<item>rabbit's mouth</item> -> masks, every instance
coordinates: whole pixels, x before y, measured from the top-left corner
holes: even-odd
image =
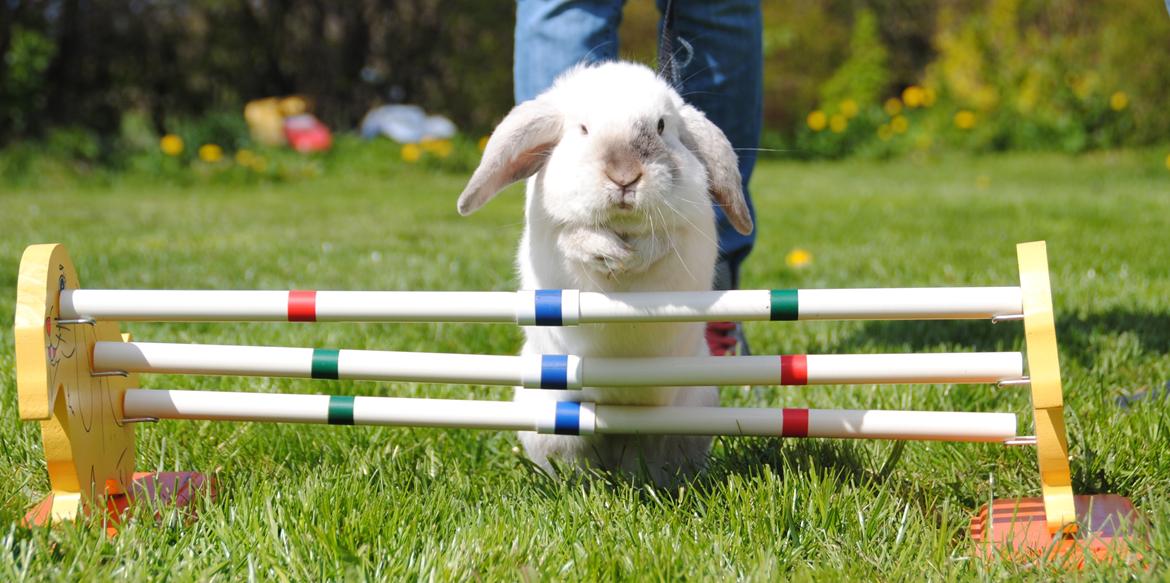
[[[613,232],[624,239],[645,235],[651,230],[649,223],[645,219],[643,213],[638,209],[631,206],[630,210],[626,210],[619,212],[612,212],[606,219],[602,227]]]

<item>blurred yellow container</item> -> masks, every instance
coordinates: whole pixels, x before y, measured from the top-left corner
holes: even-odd
[[[287,144],[283,128],[284,115],[282,111],[282,100],[275,98],[266,98],[252,101],[246,104],[244,112],[245,119],[250,131],[253,141],[268,146],[281,146]]]

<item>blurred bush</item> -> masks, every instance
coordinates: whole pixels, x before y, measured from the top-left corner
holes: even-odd
[[[986,2],[942,2],[936,7],[929,61],[912,74],[887,68],[884,55],[903,52],[884,37],[875,39],[873,17],[866,8],[854,12],[849,52],[821,87],[821,99],[808,109],[804,121],[766,133],[766,143],[788,157],[833,157],[856,153],[881,156],[948,148],[969,150],[1044,149],[1078,152],[1090,149],[1165,142],[1170,134],[1170,112],[1164,105],[1164,88],[1170,85],[1170,53],[1150,48],[1170,44],[1170,21],[1159,4],[1129,0],[1108,4],[1097,2],[1070,3],[1021,0],[990,0]],[[888,73],[894,81],[881,87],[880,98],[871,89]]]
[[[215,185],[308,182],[328,174],[386,178],[387,182],[406,170],[469,174],[479,161],[485,139],[459,135],[449,140],[430,140],[415,144],[399,144],[388,139],[365,140],[353,134],[339,134],[330,150],[306,155],[285,147],[270,147],[251,142],[246,130],[224,121],[235,117],[221,112],[174,124],[173,133],[155,135],[139,118],[127,117],[115,156],[100,160],[97,134],[77,128],[52,130],[44,139],[20,142],[0,150],[0,189],[107,186],[115,181],[143,181],[150,184]]]

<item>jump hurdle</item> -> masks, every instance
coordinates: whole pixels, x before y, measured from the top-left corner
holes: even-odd
[[[52,492],[25,517],[30,525],[73,519],[104,506],[121,510],[136,496],[158,497],[162,492],[214,486],[207,477],[191,473],[165,476],[133,473],[136,423],[169,419],[433,427],[529,431],[572,435],[665,434],[961,441],[1036,446],[1043,497],[995,501],[972,520],[972,538],[1023,555],[1044,551],[1053,541],[1072,550],[1087,541],[1097,555],[1118,551],[1113,531],[1085,516],[1107,512],[1115,529],[1135,514],[1131,503],[1117,496],[1073,496],[1045,244],[1038,241],[1017,246],[1021,278],[1019,287],[907,288],[601,294],[571,290],[467,292],[93,290],[80,288],[75,269],[62,245],[34,245],[27,248],[21,262],[15,320],[18,400],[21,419],[41,421]],[[1016,352],[859,355],[799,355],[675,358],[599,358],[576,355],[467,355],[316,348],[234,346],[137,342],[120,332],[119,321],[494,322],[534,326],[571,326],[597,323],[729,320],[782,321],[834,319],[899,320],[983,319],[994,321],[1024,320],[1027,355]],[[1018,435],[1014,413],[805,409],[640,407],[571,402],[533,404],[492,401],[139,389],[139,373],[288,377],[519,386],[561,391],[592,387],[851,384],[990,384],[1031,389],[1035,435]]]

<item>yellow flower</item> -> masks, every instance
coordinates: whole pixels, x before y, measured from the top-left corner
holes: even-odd
[[[241,149],[234,156],[236,163],[242,166],[248,167],[252,165],[256,159],[254,153],[247,149]]]
[[[934,89],[930,87],[924,88],[923,101],[923,106],[928,107],[932,106],[935,102],[937,97],[936,93]]]
[[[812,255],[807,250],[800,248],[795,248],[785,255],[785,263],[790,267],[798,269],[802,268],[808,265],[812,262]]]
[[[847,118],[853,118],[858,114],[859,110],[858,104],[852,99],[846,99],[841,102],[839,106],[840,113]]]
[[[484,136],[479,139],[477,145],[478,149],[481,153],[486,150],[487,144],[490,136]]]
[[[889,141],[893,136],[893,131],[889,124],[882,124],[877,130],[878,138],[882,141]]]
[[[1168,170],[1170,170],[1170,154],[1168,154],[1165,160],[1165,165]]]
[[[160,148],[165,155],[172,156],[177,156],[182,153],[184,146],[183,140],[179,136],[172,134],[167,134],[160,139]]]
[[[908,130],[909,122],[905,116],[897,115],[890,121],[890,126],[893,131],[898,134],[904,133]]]
[[[421,157],[423,152],[419,145],[411,143],[402,146],[400,153],[402,160],[411,163],[417,162]]]
[[[1128,104],[1128,97],[1126,93],[1122,91],[1115,91],[1110,98],[1110,106],[1113,111],[1121,111],[1127,108]]]
[[[968,110],[961,110],[954,115],[954,122],[955,126],[963,130],[970,130],[976,125],[976,117],[974,113]]]
[[[423,150],[434,154],[441,158],[445,158],[451,154],[453,150],[453,145],[451,141],[447,140],[437,140],[429,139],[427,140],[423,140],[420,144]]]
[[[916,85],[911,85],[904,90],[902,94],[902,100],[908,108],[912,109],[922,106],[925,100],[925,91],[920,87]]]
[[[883,109],[891,117],[900,113],[903,109],[902,102],[896,97],[891,97],[884,102]]]
[[[830,119],[829,124],[830,128],[833,133],[843,133],[847,127],[848,122],[845,116],[840,114],[835,114]]]
[[[808,115],[806,121],[809,128],[817,132],[821,131],[826,127],[827,121],[827,116],[823,111],[815,110]]]
[[[214,163],[220,161],[223,155],[223,151],[221,147],[215,144],[203,144],[198,150],[198,155],[201,160],[208,163]]]

